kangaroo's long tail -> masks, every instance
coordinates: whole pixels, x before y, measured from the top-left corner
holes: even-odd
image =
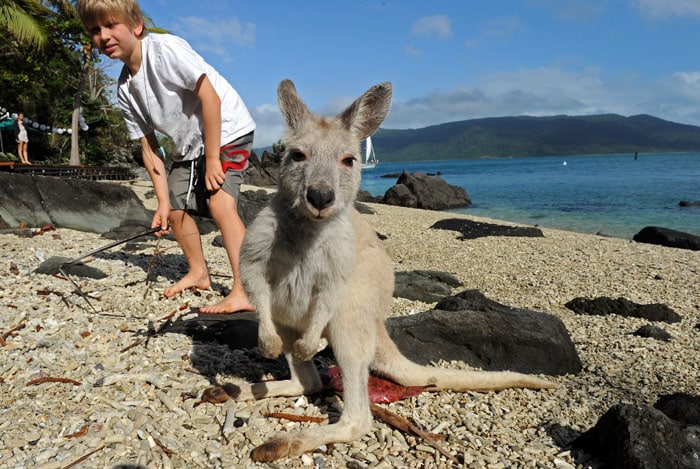
[[[520,373],[505,371],[492,372],[488,371],[473,371],[449,369],[419,365],[404,356],[389,336],[385,327],[379,327],[377,333],[377,351],[371,366],[373,370],[379,374],[405,386],[428,386],[430,390],[448,389],[458,391],[474,390],[479,391],[496,390],[510,388],[530,388],[534,389],[555,388],[556,384],[534,376]]]

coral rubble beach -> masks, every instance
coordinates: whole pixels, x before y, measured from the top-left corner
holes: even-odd
[[[283,362],[262,359],[256,350],[234,350],[214,342],[194,342],[185,334],[148,335],[167,314],[185,318],[193,308],[213,303],[231,286],[225,250],[212,244],[215,232],[202,237],[214,279],[212,291],[190,292],[166,300],[161,292],[182,274],[186,264],[174,240],[144,238],[94,256],[84,261],[108,275],[103,279],[73,277],[74,284],[62,277],[34,273],[40,263],[54,256],[73,258],[110,243],[96,234],[60,229],[27,238],[0,233],[0,252],[4,253],[0,271],[0,333],[4,339],[0,346],[0,468],[63,468],[82,460],[80,467],[109,467],[136,463],[148,468],[239,467],[451,467],[449,460],[423,439],[396,430],[376,419],[370,434],[352,443],[334,445],[272,465],[255,465],[249,458],[250,451],[274,432],[320,424],[265,417],[269,411],[335,419],[343,403],[330,394],[300,398],[274,398],[251,402],[198,405],[200,392],[214,384],[245,379],[272,379],[284,374]],[[478,289],[491,299],[510,306],[545,312],[563,319],[585,368],[579,374],[549,378],[559,385],[558,389],[541,391],[515,389],[496,392],[426,393],[384,407],[447,439],[439,444],[469,467],[597,467],[600,463],[562,445],[591,427],[608,408],[620,402],[651,406],[661,395],[679,392],[699,394],[700,357],[700,252],[636,243],[628,240],[544,229],[544,238],[489,237],[460,241],[456,232],[428,228],[448,215],[444,213],[370,204],[376,213],[364,215],[384,240],[396,271],[423,269],[446,271],[461,279],[465,289]],[[639,304],[664,303],[684,317],[680,323],[660,324],[673,338],[668,342],[634,336],[632,332],[649,321],[617,316],[580,316],[563,307],[573,297],[624,297]],[[390,315],[406,315],[431,309],[433,305],[395,298]],[[134,184],[134,190],[142,197],[150,185]],[[457,361],[437,365],[465,367]],[[142,198],[149,209],[155,200]],[[89,301],[79,295],[76,284]]]

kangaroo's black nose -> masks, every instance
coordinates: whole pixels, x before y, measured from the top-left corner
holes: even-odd
[[[306,197],[308,202],[316,209],[321,210],[333,204],[335,199],[335,195],[333,190],[322,190],[310,188],[307,192]]]

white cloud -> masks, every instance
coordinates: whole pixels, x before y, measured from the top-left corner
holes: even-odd
[[[491,20],[484,25],[482,29],[485,36],[506,39],[524,30],[525,28],[520,20],[517,16],[509,16],[507,17],[501,17]]]
[[[632,3],[642,14],[651,18],[656,19],[671,17],[696,16],[700,16],[700,1],[696,0],[633,0]]]
[[[231,55],[232,44],[238,47],[251,48],[255,45],[255,25],[251,23],[241,23],[236,17],[222,18],[216,21],[212,21],[208,18],[192,16],[179,18],[174,26],[174,33],[188,40],[192,45],[194,49],[200,52],[210,52],[223,57],[227,57]]]
[[[690,71],[688,72],[677,72],[654,83],[645,88],[643,93],[640,97],[641,105],[646,109],[652,109],[647,113],[677,122],[700,125],[700,71]]]
[[[269,146],[283,138],[283,120],[279,108],[273,104],[264,104],[250,109],[251,114],[256,124],[256,128],[254,138],[254,147],[257,148]]]
[[[452,36],[451,26],[451,22],[448,16],[440,14],[421,18],[414,23],[411,30],[412,34],[426,36],[436,36],[443,39],[448,38]]]
[[[478,37],[468,39],[463,42],[464,47],[471,49],[481,47],[485,44],[494,39],[506,40],[519,33],[526,30],[518,16],[510,16],[508,17],[501,17],[490,20],[481,27]]]
[[[420,128],[437,124],[478,118],[525,115],[533,116],[584,115],[614,113],[626,116],[645,114],[676,122],[700,126],[700,70],[676,72],[653,82],[642,82],[637,74],[604,77],[598,68],[589,68],[575,71],[554,67],[545,67],[486,75],[475,85],[435,91],[425,95],[406,99],[395,97],[388,117],[382,126],[391,129]],[[279,140],[282,134],[282,121],[276,106],[268,105],[252,111],[259,127],[256,131],[256,148]],[[318,112],[322,114],[336,114],[353,100],[349,97],[338,97]]]
[[[577,73],[567,72],[554,68],[541,68],[495,74],[483,77],[479,86],[467,86],[434,93],[421,97],[395,102],[385,126],[397,128],[415,128],[445,122],[485,117],[520,115],[590,114],[602,111],[601,103],[608,94],[600,82],[596,70],[588,70]]]
[[[569,115],[586,115],[608,113],[615,113],[627,116],[644,113],[676,122],[700,125],[700,71],[679,72],[654,82],[640,83],[637,76],[619,76],[603,79],[599,70],[594,68],[577,71],[569,71],[553,67],[522,70],[485,76],[478,85],[433,92],[425,96],[402,100],[395,100],[384,127],[389,128],[419,128],[440,123],[487,117],[527,115],[534,116]]]
[[[673,74],[673,78],[677,78],[683,82],[688,85],[699,87],[700,85],[700,71],[693,71],[691,72],[677,72]]]

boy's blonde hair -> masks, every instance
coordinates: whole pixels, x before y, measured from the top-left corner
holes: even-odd
[[[106,19],[113,19],[125,23],[133,29],[140,25],[144,26],[140,37],[147,35],[147,30],[142,12],[136,0],[79,0],[77,4],[78,13],[82,23],[89,30],[99,22]]]

